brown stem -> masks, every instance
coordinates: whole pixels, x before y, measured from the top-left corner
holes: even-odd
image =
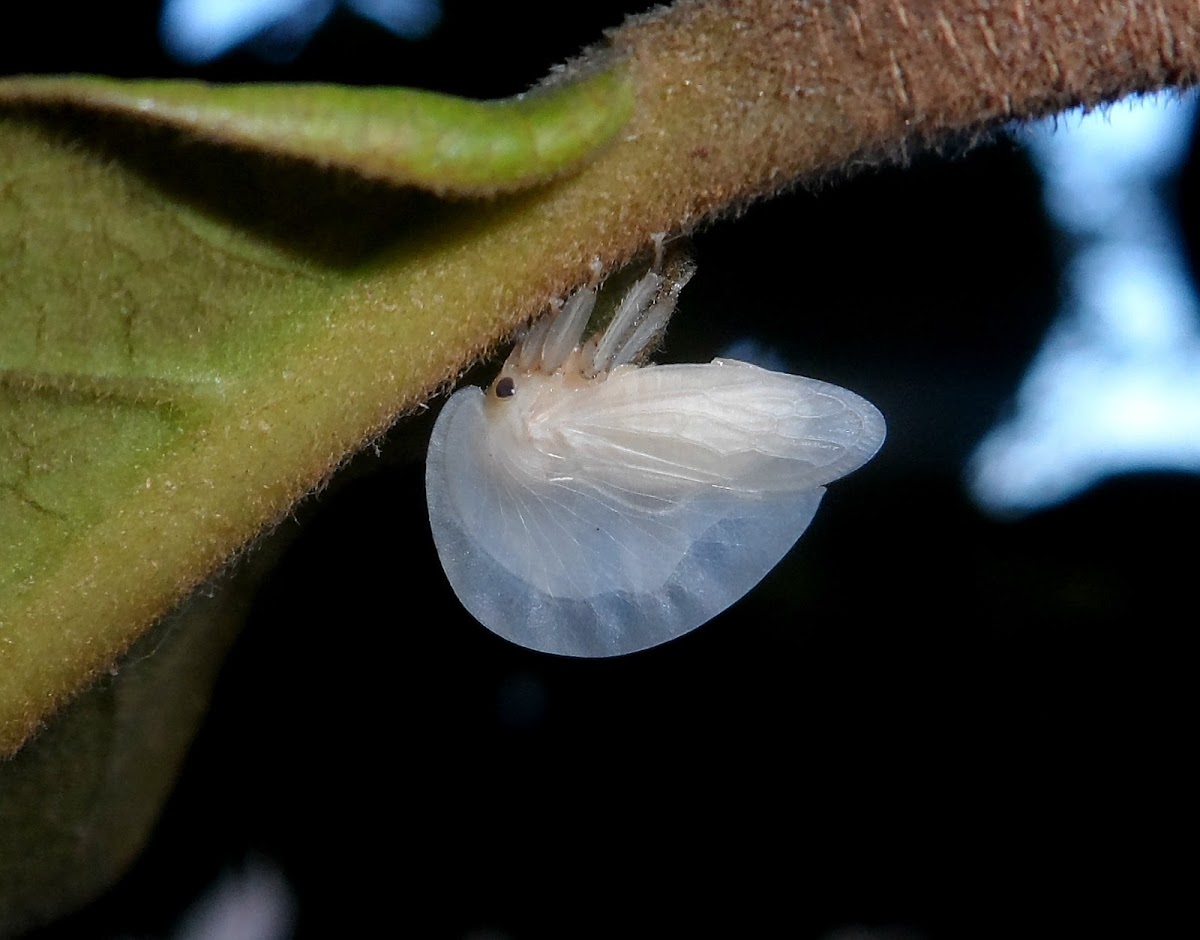
[[[646,104],[680,173],[666,173],[660,182],[702,183],[690,206],[701,215],[773,190],[795,179],[810,179],[872,161],[904,159],[909,152],[1018,119],[1034,118],[1075,106],[1093,107],[1134,92],[1194,84],[1200,74],[1200,3],[1192,0],[732,0],[685,3],[629,22],[611,34],[615,49],[630,54],[641,71]],[[643,128],[653,147],[654,124]]]

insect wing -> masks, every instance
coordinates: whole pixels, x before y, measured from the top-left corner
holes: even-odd
[[[838,386],[798,376],[773,372],[740,361],[719,359],[710,364],[655,366],[618,372],[584,396],[565,400],[545,417],[542,446],[562,458],[563,473],[632,492],[678,500],[692,488],[712,487],[748,494],[796,492],[823,486],[865,464],[881,446],[886,431],[883,417],[868,401]]]
[[[651,647],[694,629],[743,596],[782,558],[810,523],[828,482],[867,461],[882,441],[882,417],[865,401],[838,388],[721,359],[709,366],[668,366],[622,371],[541,416],[538,443],[553,455],[542,474],[517,473],[497,456],[480,389],[464,389],[452,396],[435,426],[426,471],[431,524],[444,569],[461,602],[484,626],[522,646],[569,656],[611,656]]]

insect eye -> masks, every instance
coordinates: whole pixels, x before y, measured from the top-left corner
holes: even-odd
[[[497,381],[494,389],[496,397],[500,399],[507,399],[514,395],[516,390],[514,380],[510,377],[503,377]]]

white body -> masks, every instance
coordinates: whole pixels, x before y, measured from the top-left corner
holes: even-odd
[[[708,365],[637,366],[594,361],[605,340],[565,346],[560,332],[577,324],[550,324],[520,344],[491,390],[463,388],[450,398],[434,428],[427,465],[427,494],[434,538],[448,578],[465,607],[486,627],[522,646],[570,656],[612,656],[652,647],[698,627],[744,595],[784,556],[810,523],[828,483],[860,467],[877,451],[884,438],[884,419],[870,403],[839,387],[720,358]],[[643,290],[635,318],[623,306],[608,329],[630,332],[665,305],[672,307],[679,288],[650,307],[655,292]],[[558,319],[581,316],[571,300]]]

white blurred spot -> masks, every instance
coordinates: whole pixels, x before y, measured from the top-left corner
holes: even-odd
[[[328,18],[338,0],[164,0],[160,26],[160,38],[169,54],[186,64],[200,64],[215,59],[239,46],[254,42],[264,57],[282,61],[295,56]],[[346,6],[355,13],[402,37],[415,40],[428,35],[440,20],[440,0],[345,0]]]
[[[285,940],[292,935],[295,917],[295,901],[288,883],[278,870],[262,862],[248,863],[242,871],[225,875],[185,913],[173,935],[173,940]]]
[[[440,20],[441,12],[438,0],[344,0],[347,6],[360,16],[370,20],[398,35],[410,39],[420,39],[431,33]]]
[[[988,433],[971,460],[969,486],[982,507],[997,513],[1027,513],[1069,499],[1109,475],[1150,470],[1200,471],[1200,307],[1173,213],[1171,185],[1183,161],[1196,110],[1197,97],[1162,94],[1098,113],[1038,123],[1028,133],[1028,142],[1045,182],[1047,208],[1070,241],[1064,305],[1018,391],[1014,416]]]
[[[749,363],[768,370],[782,372],[791,371],[791,366],[780,353],[778,349],[772,347],[755,337],[747,336],[737,340],[721,351],[721,357]]]

